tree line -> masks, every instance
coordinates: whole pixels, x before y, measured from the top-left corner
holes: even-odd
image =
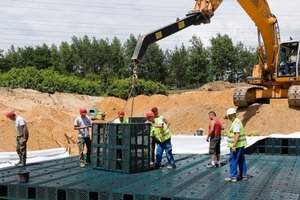
[[[53,93],[56,92],[65,92],[92,95],[107,95],[114,96],[126,99],[131,89],[132,81],[131,77],[133,64],[131,60],[138,38],[132,35],[129,37],[123,45],[119,39],[115,37],[110,42],[108,38],[103,39],[89,38],[87,35],[82,38],[73,37],[71,43],[63,42],[58,47],[55,45],[48,46],[44,44],[35,47],[29,46],[15,48],[13,45],[4,54],[4,50],[0,50],[0,87],[23,88],[34,89],[43,92]],[[168,89],[186,89],[199,87],[204,84],[216,80],[220,80],[232,82],[240,82],[244,81],[245,77],[242,73],[246,68],[249,72],[257,61],[257,54],[255,49],[247,48],[241,43],[233,44],[232,39],[227,35],[216,34],[217,36],[211,38],[209,47],[205,47],[200,38],[193,36],[190,40],[190,44],[187,48],[184,44],[177,46],[172,50],[168,49],[164,51],[155,43],[150,45],[144,56],[138,66],[138,83],[133,95],[146,94],[146,95],[157,94],[167,94]]]

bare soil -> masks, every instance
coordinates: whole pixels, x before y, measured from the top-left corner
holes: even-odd
[[[113,108],[117,109],[107,113],[105,121],[94,121],[97,122],[107,122],[111,121],[117,117],[117,111],[124,108],[126,117],[132,116],[137,117],[143,116],[155,106],[159,108],[160,114],[167,118],[171,123],[170,129],[174,135],[194,135],[199,128],[203,128],[206,132],[209,123],[208,112],[212,110],[215,111],[227,130],[230,124],[229,120],[225,119],[226,110],[230,107],[234,107],[232,97],[234,88],[246,84],[232,84],[224,82],[214,82],[205,85],[197,90],[187,92],[180,94],[172,94],[168,96],[160,95],[147,96],[141,95],[133,99],[131,98],[128,102],[114,97],[95,97],[83,95],[60,93],[50,94],[37,92],[33,90],[0,88],[0,107],[1,111],[0,120],[0,152],[15,151],[15,133],[12,122],[6,118],[5,113],[8,110],[13,110],[19,115],[23,116],[29,125],[30,137],[28,143],[28,150],[37,150],[61,147],[67,148],[71,155],[77,155],[77,133],[73,127],[74,120],[79,114],[79,108],[83,107],[90,108],[96,108],[102,111],[107,111]],[[299,110],[292,109],[288,107],[287,99],[280,99],[276,100],[271,100],[270,104],[255,104],[246,109],[239,110],[238,114],[245,124],[246,135],[263,135],[265,136],[276,133],[281,134],[288,134],[300,131],[300,114]]]

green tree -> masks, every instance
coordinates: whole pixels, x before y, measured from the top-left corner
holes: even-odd
[[[216,38],[212,37],[211,42],[210,52],[211,54],[211,71],[215,76],[215,80],[223,80],[224,75],[229,71],[236,72],[237,63],[236,60],[236,50],[232,42],[231,38],[227,35],[226,34],[222,36],[219,32]]]
[[[170,78],[174,80],[174,84],[177,88],[181,89],[188,86],[189,80],[187,69],[189,64],[188,57],[188,52],[183,44],[182,44],[180,48],[179,49],[176,45],[174,52],[170,52],[172,53],[168,56],[168,69],[170,76]]]
[[[123,46],[124,56],[124,65],[125,63],[124,69],[130,71],[129,75],[132,76],[132,72],[133,66],[132,58],[137,42],[137,40],[134,35],[131,34],[124,44]],[[139,74],[139,71],[138,72]]]
[[[64,73],[64,68],[62,64],[59,50],[55,44],[52,44],[50,50],[50,54],[51,58],[50,63],[51,61],[51,67],[50,67],[51,69],[60,73]]]
[[[159,44],[153,43],[148,48],[148,49],[140,62],[138,66],[139,70],[140,77],[146,80],[157,82],[165,83],[166,78],[167,74],[167,68],[164,62],[165,58],[163,50],[159,48]]]
[[[110,53],[111,51],[110,60],[110,69],[120,78],[128,78],[130,75],[130,70],[127,70],[129,69],[125,67],[125,60],[122,45],[119,39],[115,37],[114,37],[110,45]]]
[[[40,69],[45,69],[49,68],[52,64],[51,57],[51,49],[45,44],[41,45],[43,46],[38,46],[33,50],[33,54],[31,60],[32,60],[32,64],[35,68]]]
[[[194,35],[190,41],[191,45],[192,46],[188,48],[189,56],[189,64],[188,77],[190,77],[190,84],[194,85],[199,86],[210,81],[210,77],[212,77],[209,73],[208,69],[209,65],[209,53],[204,46],[200,38],[198,38]]]
[[[74,54],[75,60],[75,67],[74,65],[75,70],[79,76],[84,77],[85,77],[88,72],[90,71],[91,62],[90,57],[91,59],[91,43],[90,39],[86,36],[85,35],[82,39],[74,36],[73,35],[72,40],[71,49]]]
[[[243,43],[239,42],[238,42],[236,46],[235,45],[236,51],[237,70],[239,75],[241,76],[237,77],[237,81],[242,82],[240,81],[245,81],[245,77],[247,76],[251,76],[252,68],[253,70],[254,65],[258,63],[257,51],[255,49],[251,48],[247,49],[249,48],[244,47]]]
[[[66,74],[76,74],[75,68],[74,68],[76,64],[75,60],[75,56],[72,50],[71,51],[71,46],[66,42],[62,42],[59,48],[61,64],[63,66],[63,70],[65,73]]]
[[[5,71],[9,71],[11,69],[15,67],[18,68],[24,67],[22,65],[22,59],[20,54],[18,50],[17,51],[13,45],[12,45],[8,51],[5,56],[4,63],[5,61]]]
[[[2,73],[8,70],[7,67],[6,62],[5,64],[4,50],[1,50],[0,48],[0,73]]]

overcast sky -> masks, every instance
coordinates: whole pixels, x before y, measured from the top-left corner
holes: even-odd
[[[135,36],[142,35],[174,22],[177,18],[184,18],[186,13],[194,8],[195,0],[141,0],[137,1],[131,0],[113,0],[109,1],[97,0],[0,0],[0,49],[7,50],[12,44],[16,47],[33,46],[41,45],[44,43],[48,45],[55,44],[59,46],[62,41],[71,42],[72,36],[81,37],[86,35],[90,38],[94,37],[98,39],[107,38],[111,41],[114,36],[120,39],[123,44],[129,37],[131,33]],[[257,47],[257,31],[255,25],[235,0],[224,0],[222,4],[215,13],[210,24],[190,27],[158,42],[161,48],[165,48],[174,49],[175,45],[180,46],[183,42],[187,47],[193,34],[199,37],[205,46],[209,46],[211,37],[216,37],[216,33],[227,34],[232,39],[234,43],[240,41],[248,47]],[[288,40],[290,36],[295,39],[300,39],[300,0],[268,0],[272,12],[277,16],[279,23],[281,35],[281,40]]]

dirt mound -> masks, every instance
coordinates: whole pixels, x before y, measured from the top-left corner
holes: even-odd
[[[234,107],[232,100],[233,88],[239,86],[244,86],[247,84],[233,84],[221,82],[214,82],[205,85],[197,90],[187,92],[180,94],[173,94],[168,96],[160,95],[147,96],[143,95],[131,99],[127,102],[123,100],[113,97],[94,97],[83,95],[60,93],[51,94],[41,93],[33,90],[0,88],[0,108],[3,112],[0,116],[1,152],[15,150],[15,134],[12,122],[5,117],[5,110],[12,109],[18,114],[24,117],[28,123],[30,134],[28,145],[28,150],[35,150],[62,147],[67,148],[73,156],[78,153],[76,144],[77,140],[77,133],[73,127],[74,120],[78,115],[79,107],[96,108],[103,112],[107,110],[106,121],[99,122],[109,122],[116,118],[118,109],[125,109],[125,117],[134,116],[143,116],[154,106],[158,107],[161,114],[171,122],[170,128],[174,135],[181,134],[194,135],[197,129],[202,128],[206,131],[209,123],[208,112],[214,110],[223,123],[225,128],[228,129],[230,124],[229,120],[224,119],[226,110],[230,107]],[[288,108],[287,99],[281,100],[271,100],[271,104],[265,105],[255,104],[248,108],[239,111],[240,118],[244,121],[246,133],[249,134],[253,133],[263,135],[269,135],[274,133],[287,134],[300,131],[300,125],[297,120],[300,116],[300,111]]]
[[[200,91],[220,91],[232,88],[240,87],[245,86],[250,86],[249,84],[245,83],[232,83],[219,81],[215,81],[215,82],[208,83],[202,86],[199,90]]]

